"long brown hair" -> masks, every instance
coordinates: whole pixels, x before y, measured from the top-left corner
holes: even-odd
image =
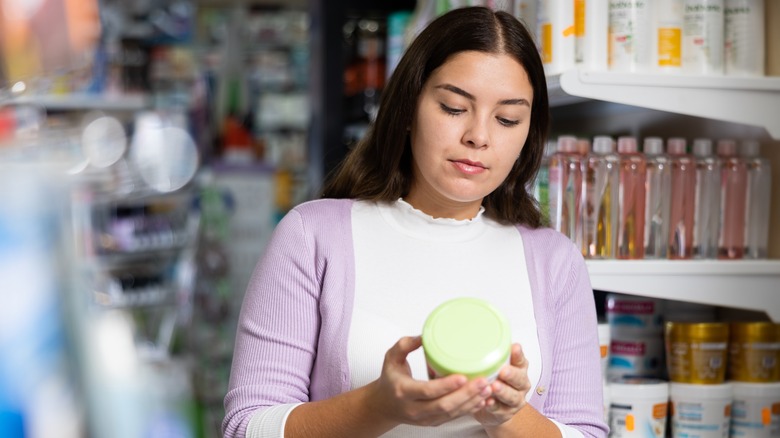
[[[382,96],[376,119],[363,139],[347,155],[326,182],[321,197],[334,198],[349,198],[378,201],[394,201],[408,193],[412,182],[412,160],[407,127],[411,126],[416,110],[417,100],[425,83],[433,72],[455,54],[466,51],[511,55],[525,68],[533,89],[533,98],[529,133],[521,154],[504,182],[483,200],[486,215],[502,223],[518,223],[535,228],[541,226],[542,222],[538,206],[527,187],[533,180],[540,166],[549,125],[549,112],[546,81],[542,62],[533,38],[521,22],[508,13],[483,7],[466,7],[453,10],[433,20],[415,39],[406,51],[388,82]]]

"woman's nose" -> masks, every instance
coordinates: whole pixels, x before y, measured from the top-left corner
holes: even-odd
[[[471,147],[479,148],[486,147],[489,142],[489,136],[488,132],[487,121],[480,117],[473,117],[470,121],[463,135],[463,142]]]

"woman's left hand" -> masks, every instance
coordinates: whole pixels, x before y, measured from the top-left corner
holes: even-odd
[[[509,365],[504,366],[499,373],[498,378],[491,384],[492,396],[487,399],[485,408],[474,414],[474,418],[485,426],[497,426],[509,420],[527,404],[526,396],[531,387],[528,375],[528,363],[519,344],[513,344],[512,347]]]

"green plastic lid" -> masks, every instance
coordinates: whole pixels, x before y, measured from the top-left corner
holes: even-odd
[[[508,360],[511,350],[511,335],[508,321],[505,316],[489,303],[478,298],[464,297],[444,302],[431,312],[423,325],[422,342],[428,366],[438,375],[463,374],[468,378],[489,377],[497,373]]]

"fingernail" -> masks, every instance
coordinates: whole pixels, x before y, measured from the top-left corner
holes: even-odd
[[[484,397],[486,397],[490,395],[492,391],[490,386],[487,386],[481,390],[480,395]]]

